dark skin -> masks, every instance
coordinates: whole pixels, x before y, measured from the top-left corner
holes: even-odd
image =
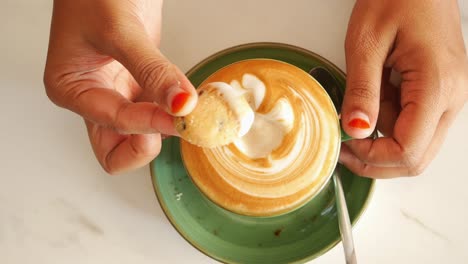
[[[451,124],[468,99],[468,62],[462,36],[459,12],[456,0],[394,0],[357,0],[351,17],[346,40],[347,86],[342,112],[342,123],[347,133],[357,139],[348,142],[342,146],[340,162],[362,176],[385,178],[420,174],[437,153]],[[105,170],[112,174],[135,169],[145,165],[158,155],[161,147],[161,134],[177,135],[173,125],[173,117],[190,113],[197,101],[195,89],[181,71],[164,57],[159,48],[162,0],[87,0],[83,1],[55,0],[48,55],[44,78],[48,96],[53,102],[82,116],[87,126],[91,144],[98,160]],[[397,86],[389,85],[388,78],[391,69],[401,74],[402,82]],[[386,136],[376,140],[366,139],[376,127]]]
[[[349,135],[361,139],[348,142],[343,146],[339,161],[359,175],[378,178],[386,178],[417,175],[421,174],[439,150],[450,126],[468,99],[468,63],[462,35],[459,11],[456,0],[440,1],[432,0],[428,1],[408,0],[384,1],[361,0],[356,3],[350,21],[346,41],[347,87],[342,110],[343,114],[342,119],[344,128]],[[369,128],[363,129],[349,126],[356,113],[368,116]],[[401,74],[401,83],[396,87],[389,83],[389,73],[392,69]],[[365,139],[376,126],[385,136],[376,140]]]
[[[106,171],[113,174],[138,168],[147,164],[159,154],[161,146],[161,133],[168,135],[177,135],[173,123],[173,116],[187,114],[192,110],[198,97],[193,86],[179,69],[165,58],[158,48],[160,40],[161,14],[162,0],[131,1],[94,0],[84,1],[63,0],[54,2],[54,7],[48,55],[44,78],[48,96],[56,104],[75,112],[83,117],[87,127],[90,140],[97,159]],[[190,94],[184,106],[172,110],[178,94]]]

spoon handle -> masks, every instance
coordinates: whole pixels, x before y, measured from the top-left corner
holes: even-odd
[[[343,189],[340,176],[341,165],[338,164],[333,173],[333,177],[336,201],[338,216],[339,228],[343,244],[346,262],[348,264],[355,264],[357,263],[352,234],[352,227],[350,221]],[[327,92],[332,100],[338,113],[340,112],[343,99],[343,92],[340,88],[338,83],[331,73],[325,68],[321,66],[313,67],[308,73],[317,80]]]
[[[339,165],[335,170],[333,177],[334,184],[338,216],[340,233],[345,254],[346,264],[356,264],[357,262],[352,233],[352,228],[348,212],[344,193],[340,176],[340,169]]]

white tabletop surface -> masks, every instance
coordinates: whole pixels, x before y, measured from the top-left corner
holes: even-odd
[[[148,167],[123,175],[112,177],[103,172],[93,156],[81,118],[50,103],[44,92],[42,76],[46,52],[52,0],[3,0],[0,9],[0,99],[0,143],[0,264],[61,263],[216,263],[197,251],[181,238],[166,219],[153,194]],[[370,206],[354,230],[359,263],[468,263],[468,153],[468,107],[465,107],[452,127],[438,156],[421,177],[378,181]],[[172,0],[165,3],[162,48],[166,55],[184,70],[216,51],[238,44],[257,41],[274,41],[295,44],[319,53],[344,69],[343,45],[347,23],[352,7],[352,1],[339,0],[325,1],[300,0],[295,1],[247,0],[228,1],[208,0]],[[342,248],[340,244],[312,263],[344,263]],[[463,19],[465,39],[468,39],[468,18]],[[468,15],[468,1],[462,0],[463,12]]]

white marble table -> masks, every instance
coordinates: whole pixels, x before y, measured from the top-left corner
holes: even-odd
[[[1,89],[0,120],[1,147],[0,160],[0,264],[61,263],[215,263],[183,240],[165,218],[152,191],[148,168],[115,177],[108,176],[103,172],[93,156],[82,120],[75,115],[52,105],[45,95],[42,83],[42,74],[48,38],[51,8],[51,0],[3,0],[0,9],[0,85]],[[421,177],[377,182],[372,202],[355,229],[355,242],[360,263],[468,263],[468,174],[466,167],[468,160],[468,110],[466,106],[450,131],[447,139],[438,156]],[[344,0],[316,1],[305,0],[297,1],[223,1],[223,7],[218,6],[219,0],[172,0],[166,1],[162,48],[168,57],[185,70],[212,53],[235,44],[257,41],[277,41],[298,45],[317,52],[344,68],[343,41],[352,3]],[[342,249],[339,245],[312,263],[343,263]],[[468,40],[468,19],[464,18],[464,35]],[[463,12],[468,15],[468,1],[462,0]]]

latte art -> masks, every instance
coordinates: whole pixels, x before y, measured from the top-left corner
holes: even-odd
[[[320,190],[328,179],[336,164],[340,141],[340,135],[338,118],[330,98],[319,84],[305,72],[291,65],[273,60],[258,59],[242,61],[228,66],[211,75],[203,84],[214,82],[221,82],[230,85],[232,89],[245,94],[255,114],[254,121],[249,131],[243,136],[226,146],[210,149],[204,149],[182,142],[183,159],[190,175],[196,184],[212,201],[229,210],[242,214],[258,216],[269,216],[279,214],[298,207],[307,201]]]
[[[253,159],[260,158],[266,158],[271,155],[272,151],[281,145],[285,135],[291,131],[294,123],[294,113],[290,102],[284,98],[279,99],[275,106],[267,113],[262,114],[257,110],[264,100],[265,90],[265,84],[259,79],[253,75],[247,73],[243,75],[242,80],[243,88],[236,79],[230,83],[234,90],[244,90],[245,96],[250,99],[250,104],[255,112],[254,121],[248,133],[234,142],[234,146],[242,153],[248,157]],[[224,151],[226,147],[220,149]]]
[[[233,142],[237,149],[249,158],[264,158],[270,156],[273,150],[280,146],[283,141],[285,135],[291,131],[293,125],[294,115],[291,105],[286,100],[280,99],[274,109],[268,114],[255,113],[254,121],[250,129],[246,135]]]

